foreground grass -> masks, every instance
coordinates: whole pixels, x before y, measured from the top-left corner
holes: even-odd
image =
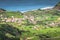
[[[60,27],[51,28],[47,28],[41,29],[43,28],[37,29],[39,30],[33,29],[34,24],[33,26],[31,25],[27,26],[21,25],[23,26],[20,26],[15,23],[7,23],[10,25],[14,25],[11,27],[14,27],[20,30],[28,31],[29,32],[24,32],[23,34],[23,31],[19,38],[22,39],[29,39],[30,37],[30,40],[40,40],[42,36],[42,38],[49,38],[60,37]],[[1,29],[1,25],[4,24],[8,24],[6,23],[0,23],[0,27]],[[9,37],[14,37],[12,35],[8,35],[8,37],[11,36]],[[38,26],[39,26],[39,25],[38,24]],[[4,29],[5,29],[5,28],[4,27]],[[12,30],[12,29],[11,28],[11,30]],[[15,31],[15,30],[14,29],[14,31]],[[1,32],[2,32],[2,31],[1,30]]]

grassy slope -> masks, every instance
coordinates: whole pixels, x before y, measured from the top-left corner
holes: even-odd
[[[60,18],[60,12],[55,10],[49,10],[49,11],[45,11],[45,10],[37,10],[37,11],[31,11],[26,13],[25,15],[33,15],[35,17],[35,20],[39,20],[42,21],[39,23],[37,24],[36,25],[39,26],[39,30],[33,29],[33,28],[35,25],[26,25],[26,23],[23,24],[21,25],[19,25],[15,23],[7,23],[12,25],[20,30],[26,30],[26,31],[30,31],[30,32],[25,32],[25,33],[22,33],[22,36],[21,36],[23,39],[24,37],[34,37],[34,38],[32,38],[32,40],[39,40],[39,37],[34,35],[48,35],[49,37],[57,37],[60,36],[59,34],[60,34],[60,31],[59,30],[60,30],[59,26],[58,28],[57,27],[56,28],[47,28],[46,30],[45,28],[42,27],[45,27],[46,25],[44,25],[46,22],[49,22],[52,21],[52,22],[55,22],[56,21],[56,22],[59,22],[59,20],[56,19]],[[18,17],[18,18],[22,18],[23,16],[22,14],[20,14],[20,12],[6,12],[6,13],[8,17],[11,17],[11,16]],[[2,23],[5,24],[5,23]],[[41,23],[41,22],[43,22]],[[38,24],[40,24],[38,25]],[[48,27],[50,27],[48,26]],[[47,18],[46,17],[47,17]],[[45,37],[46,37],[46,36]]]
[[[22,18],[23,16],[21,12],[6,12],[6,15],[9,17],[13,16],[17,18]]]

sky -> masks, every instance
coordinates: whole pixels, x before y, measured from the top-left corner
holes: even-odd
[[[25,12],[23,11],[33,10],[41,8],[41,9],[50,8],[54,7],[60,0],[0,0],[0,8],[7,9],[5,10],[12,11],[18,11]]]

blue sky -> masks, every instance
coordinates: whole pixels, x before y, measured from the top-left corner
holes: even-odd
[[[1,8],[5,9],[9,11],[9,10],[12,11],[25,11],[37,9],[47,7],[45,8],[50,7],[54,7],[52,6],[56,5],[56,3],[60,1],[60,0],[0,0],[0,8]]]

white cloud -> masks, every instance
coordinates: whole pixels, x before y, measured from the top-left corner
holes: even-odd
[[[54,6],[49,6],[47,7],[41,8],[42,10],[47,9],[52,9],[53,7]]]

